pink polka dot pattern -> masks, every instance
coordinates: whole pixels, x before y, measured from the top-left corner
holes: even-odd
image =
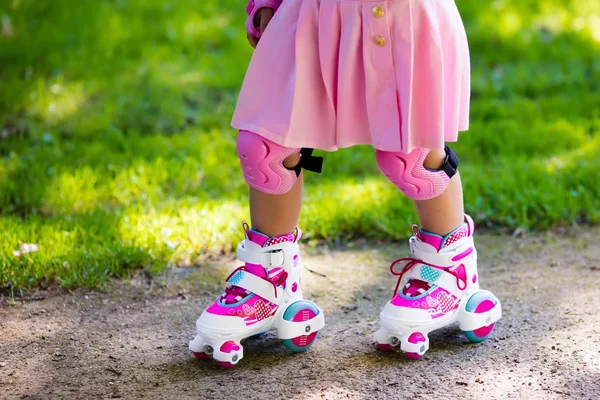
[[[442,247],[445,247],[450,245],[465,237],[468,237],[468,227],[465,223],[464,225],[447,237]]]
[[[256,313],[256,319],[260,321],[270,317],[272,312],[272,309],[266,305],[263,301],[259,300],[254,305],[254,306]]]
[[[255,309],[246,304],[244,304],[242,308],[243,311],[245,315],[250,316],[254,314],[255,313]]]
[[[267,247],[273,245],[280,244],[286,242],[293,242],[295,237],[291,234],[287,234],[289,235],[284,235],[270,238],[267,241],[263,246],[263,247]]]
[[[451,295],[445,292],[442,292],[437,294],[437,300],[439,301],[439,305],[443,313],[447,313],[456,307],[454,307],[455,300],[454,296]]]
[[[439,305],[439,301],[436,299],[430,296],[427,296],[426,301],[428,306],[434,308],[432,307],[436,307]]]

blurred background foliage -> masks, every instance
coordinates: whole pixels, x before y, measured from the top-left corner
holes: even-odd
[[[168,265],[189,266],[208,256],[230,251],[241,237],[240,220],[248,218],[245,187],[235,153],[235,133],[228,124],[252,50],[244,38],[244,2],[239,0],[2,0],[0,4],[0,288],[19,289],[35,286],[42,279],[66,286],[95,286],[114,276],[122,276],[141,267],[152,273]],[[557,225],[600,222],[600,4],[595,0],[510,0],[478,1],[457,0],[471,42],[473,78],[471,128],[454,147],[460,157],[467,211],[481,224],[493,227],[547,229]],[[337,242],[358,237],[399,240],[407,237],[415,217],[411,205],[377,171],[371,147],[361,146],[326,155],[324,175],[307,174],[306,201],[300,223],[308,233],[309,243],[319,238]],[[20,242],[38,244],[39,251],[15,256]]]

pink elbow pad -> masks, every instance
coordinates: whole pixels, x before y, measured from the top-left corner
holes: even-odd
[[[248,13],[248,17],[246,21],[246,29],[249,34],[259,39],[261,35],[259,30],[254,24],[254,19],[257,12],[262,8],[266,7],[271,8],[276,12],[283,0],[250,0],[246,8],[246,12]]]

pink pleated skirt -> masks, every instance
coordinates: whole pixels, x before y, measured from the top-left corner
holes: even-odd
[[[268,26],[256,49],[249,66],[232,120],[235,129],[251,131],[285,147],[306,147],[330,151],[359,144],[368,144],[379,150],[411,152],[415,148],[442,149],[445,142],[457,141],[459,131],[467,130],[470,98],[470,64],[467,38],[461,18],[453,0],[285,0]]]

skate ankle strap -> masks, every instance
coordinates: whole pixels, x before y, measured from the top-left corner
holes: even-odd
[[[298,253],[298,244],[288,242],[280,245],[276,245],[258,249],[247,249],[242,241],[238,246],[237,251],[237,256],[240,261],[252,264],[261,265],[267,269],[273,267],[284,267],[286,264],[293,265],[293,255]]]
[[[228,278],[227,283],[234,285],[257,295],[271,303],[277,303],[277,301],[283,294],[284,289],[267,280],[252,274],[249,271],[239,270],[234,273]]]
[[[261,265],[268,268],[273,267],[282,266],[285,261],[285,256],[283,250],[278,250],[270,252],[256,252],[250,251],[243,249],[238,248],[237,255],[239,260],[247,263]]]
[[[426,264],[445,267],[450,267],[458,264],[465,258],[474,252],[474,243],[472,237],[466,237],[459,240],[463,243],[453,248],[444,248],[439,252],[432,251],[431,246],[425,243],[417,241],[411,244],[411,248],[414,258],[421,260]]]

